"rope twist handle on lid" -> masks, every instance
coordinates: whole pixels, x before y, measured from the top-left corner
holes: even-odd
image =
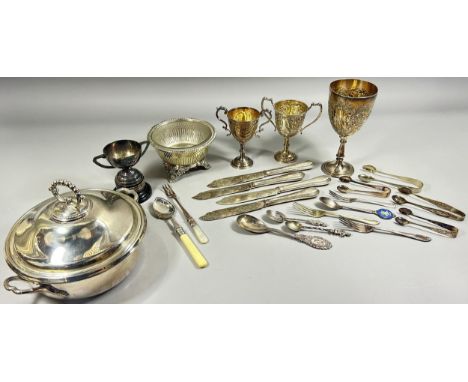
[[[80,205],[84,198],[80,191],[74,184],[69,181],[63,179],[59,179],[54,181],[49,188],[49,192],[50,190],[54,196],[58,201],[63,203],[70,204],[74,201],[72,197],[67,197],[65,198],[60,195],[58,190],[58,186],[63,186],[68,188],[75,194],[76,200],[76,205]]]

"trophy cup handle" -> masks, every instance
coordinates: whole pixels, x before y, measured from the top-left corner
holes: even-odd
[[[305,129],[317,121],[320,117],[322,113],[322,104],[320,103],[312,103],[309,107],[307,111],[309,111],[312,107],[317,106],[320,108],[319,112],[315,119],[312,120],[312,121],[302,128],[300,132],[302,133]]]
[[[258,128],[257,132],[255,136],[258,138],[260,138],[260,133],[262,133],[264,131],[263,126],[269,123],[270,122],[267,116],[266,117],[266,113],[270,112],[270,120],[271,118],[271,112],[268,110],[262,110],[260,114],[260,117],[264,117],[268,119],[267,120],[260,124]]]
[[[93,158],[93,162],[100,167],[110,169],[114,168],[113,166],[109,165],[105,165],[99,162],[98,159],[101,159],[106,157],[105,154],[101,154],[101,155],[96,156]]]
[[[143,149],[141,154],[140,157],[142,157],[145,153],[147,150],[149,146],[149,142],[150,143],[148,140],[144,140],[146,141],[139,142],[141,146],[145,145],[146,144],[145,148]]]
[[[231,134],[231,133],[226,122],[227,121],[225,121],[219,117],[219,112],[220,110],[224,111],[225,116],[228,112],[228,110],[227,108],[223,106],[219,106],[216,110],[216,112],[215,114],[217,119],[223,124],[223,128],[228,132],[227,136],[230,136]]]
[[[269,122],[273,125],[275,130],[276,130],[276,126],[272,118],[272,111],[264,107],[264,103],[265,101],[269,101],[272,105],[274,108],[274,103],[272,98],[264,97],[263,97],[261,102],[261,106],[262,114],[267,118],[267,122],[264,123],[260,126],[262,126],[268,122]]]

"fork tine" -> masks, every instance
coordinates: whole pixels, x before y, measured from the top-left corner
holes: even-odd
[[[294,202],[293,205],[293,207],[300,211],[308,213],[311,213],[311,209],[303,204],[298,202]]]
[[[163,184],[162,187],[163,190],[167,197],[171,198],[171,190],[169,190],[167,186],[168,186],[167,184]]]
[[[356,222],[349,219],[343,216],[341,216],[340,215],[339,220],[343,225],[353,228],[355,228],[357,227]]]
[[[339,222],[347,226],[350,226],[351,224],[351,222],[347,219],[344,217],[340,216],[339,218]]]

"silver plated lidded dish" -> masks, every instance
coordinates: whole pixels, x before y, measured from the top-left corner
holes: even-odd
[[[192,118],[178,118],[164,121],[152,127],[148,134],[148,140],[155,149],[161,158],[168,173],[170,182],[173,182],[189,171],[197,169],[209,169],[210,167],[206,159],[209,146],[216,136],[215,129],[209,122]]]
[[[138,194],[134,191],[125,189],[118,191],[95,189],[78,190],[70,181],[59,180],[52,183],[49,189],[54,196],[38,204],[23,215],[12,227],[5,242],[5,260],[16,275],[7,278],[4,282],[4,287],[15,294],[40,293],[56,299],[78,299],[91,297],[102,293],[112,288],[124,280],[134,267],[138,258],[138,246],[146,231],[147,222],[145,214],[138,202]],[[58,186],[68,187],[72,192],[59,195]]]

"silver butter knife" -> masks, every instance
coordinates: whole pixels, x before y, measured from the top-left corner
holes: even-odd
[[[224,205],[237,204],[249,201],[275,196],[279,194],[297,190],[305,188],[323,186],[327,185],[331,182],[331,178],[327,176],[323,175],[307,180],[300,181],[292,184],[279,186],[265,190],[250,192],[242,194],[228,196],[216,202],[217,204]]]
[[[290,172],[297,171],[304,171],[309,170],[313,168],[313,161],[305,161],[299,163],[262,171],[246,174],[229,177],[224,178],[216,180],[207,185],[207,187],[212,188],[223,187],[235,185],[242,183],[256,180],[264,178],[269,176],[278,175]]]
[[[210,212],[199,218],[206,221],[216,220],[228,217],[247,213],[258,210],[275,205],[295,201],[315,198],[319,194],[319,190],[315,188],[310,188],[282,196],[266,199],[259,201],[217,210]]]
[[[198,194],[192,198],[200,200],[205,200],[217,197],[251,190],[252,189],[276,184],[292,182],[302,180],[305,175],[303,172],[295,172],[268,179],[245,183],[244,184],[205,191]]]

